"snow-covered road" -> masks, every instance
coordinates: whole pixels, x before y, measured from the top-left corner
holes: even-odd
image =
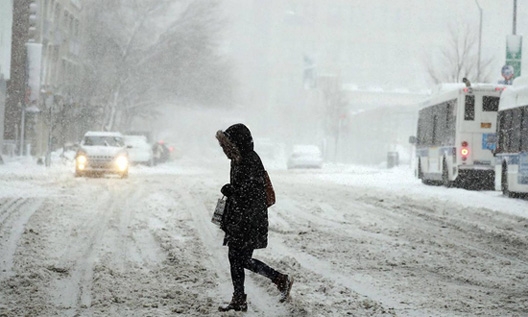
[[[528,200],[505,198],[493,191],[480,192],[422,185],[405,167],[390,170],[352,166],[330,166],[320,170],[299,170],[269,169],[277,194],[277,204],[270,209],[270,243],[267,249],[255,251],[254,257],[296,277],[291,302],[278,304],[278,291],[270,281],[247,272],[246,285],[249,305],[248,316],[527,316],[528,305]],[[70,167],[58,164],[49,169],[16,162],[0,166],[0,316],[219,316],[217,306],[232,297],[226,248],[221,246],[223,235],[210,221],[219,190],[228,179],[228,162],[223,161],[209,163],[174,162],[165,166],[132,168],[128,179],[106,178],[74,178]],[[224,313],[223,316],[238,316],[242,313]]]

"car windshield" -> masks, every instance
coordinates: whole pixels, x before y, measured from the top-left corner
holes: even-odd
[[[119,147],[123,147],[124,145],[123,139],[121,137],[111,136],[86,136],[83,141],[83,145],[88,146],[106,146]]]
[[[295,146],[293,152],[292,156],[319,156],[321,153],[318,147],[312,146]]]

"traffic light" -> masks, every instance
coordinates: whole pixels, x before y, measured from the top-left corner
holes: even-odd
[[[39,9],[37,1],[38,0],[31,0],[29,3],[29,29],[28,27],[29,42],[33,42],[37,40],[38,36],[38,25],[39,15],[38,17]]]

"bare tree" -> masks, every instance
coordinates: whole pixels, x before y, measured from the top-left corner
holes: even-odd
[[[445,46],[438,51],[428,52],[429,58],[425,58],[425,65],[427,73],[430,79],[434,84],[454,82],[461,82],[464,77],[468,78],[473,82],[491,82],[492,78],[491,66],[493,58],[481,58],[480,65],[480,72],[478,69],[479,62],[478,45],[478,32],[472,29],[468,26],[455,26],[451,25],[449,28],[449,36]]]
[[[336,75],[323,75],[318,77],[317,83],[320,89],[324,108],[324,129],[327,139],[333,139],[334,142],[333,147],[334,153],[332,154],[335,162],[338,158],[338,151],[340,139],[342,121],[344,117],[348,103],[346,96],[341,86],[342,86],[341,79]],[[330,153],[326,153],[327,157]]]
[[[93,0],[88,5],[87,14],[91,23],[86,27],[85,88],[86,98],[90,103],[105,108],[100,123],[105,130],[120,129],[127,129],[134,118],[154,118],[160,115],[159,106],[165,104],[181,105],[183,99],[188,103],[207,105],[224,101],[230,94],[230,67],[217,53],[218,47],[216,36],[221,25],[218,18],[217,1],[195,0],[181,1],[159,0]]]
[[[149,60],[151,66],[147,68],[161,80],[164,92],[171,99],[186,103],[190,102],[204,105],[213,106],[225,105],[231,103],[233,82],[231,76],[231,66],[228,60],[218,54],[219,38],[223,23],[218,17],[217,13],[219,2],[204,0],[194,1],[183,11],[179,17],[161,36],[158,44],[159,48]]]

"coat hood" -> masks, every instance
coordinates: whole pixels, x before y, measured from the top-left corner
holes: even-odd
[[[252,136],[250,131],[248,127],[241,123],[239,123],[231,126],[221,133],[236,147],[241,155],[248,152],[253,151],[254,147]]]

